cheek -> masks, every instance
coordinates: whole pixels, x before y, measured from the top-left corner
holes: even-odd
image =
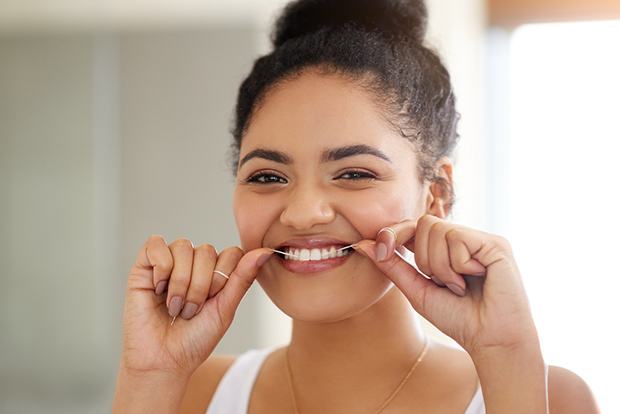
[[[341,210],[345,216],[360,233],[363,239],[375,239],[377,232],[383,227],[397,223],[405,219],[409,219],[416,218],[415,214],[416,194],[415,189],[404,186],[394,186],[391,190],[374,192],[370,191],[364,194],[360,194],[355,200],[349,200],[341,204]]]
[[[362,239],[375,239],[377,233],[382,227],[394,224],[406,219],[416,218],[416,199],[419,189],[406,183],[394,182],[391,186],[386,186],[380,190],[346,193],[342,193],[332,198],[333,206],[360,234]],[[284,207],[280,198],[235,189],[233,200],[234,215],[240,239],[240,243],[243,250],[248,251],[263,246],[263,240],[272,225],[278,222],[280,213]]]
[[[263,246],[263,239],[269,228],[277,218],[277,206],[273,205],[269,197],[261,197],[261,195],[242,191],[236,189],[233,198],[233,207],[235,220],[239,235],[241,247],[245,252]]]

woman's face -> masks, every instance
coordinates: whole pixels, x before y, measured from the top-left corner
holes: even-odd
[[[277,248],[294,238],[317,237],[332,237],[352,244],[363,239],[374,239],[381,228],[405,219],[417,218],[424,213],[424,190],[417,178],[417,163],[412,144],[395,133],[381,116],[369,95],[350,81],[336,75],[322,75],[313,71],[307,71],[298,77],[282,84],[270,93],[253,117],[240,149],[240,160],[234,196],[234,212],[242,247],[246,251],[261,247]],[[341,320],[361,312],[382,298],[394,284],[360,253],[353,253],[337,266],[317,272],[301,273],[287,269],[282,258],[275,255],[260,269],[257,280],[276,306],[292,318],[305,321],[330,322]],[[358,145],[357,151],[336,150]],[[372,151],[359,151],[360,146]]]

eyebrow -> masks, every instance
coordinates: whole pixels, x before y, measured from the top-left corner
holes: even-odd
[[[320,158],[321,163],[340,160],[349,157],[361,155],[371,155],[379,158],[391,163],[390,158],[378,149],[364,144],[360,144],[328,149],[324,150]],[[259,148],[252,151],[242,158],[239,164],[239,168],[253,158],[260,158],[288,165],[293,163],[292,159],[284,153],[279,151],[262,148]]]

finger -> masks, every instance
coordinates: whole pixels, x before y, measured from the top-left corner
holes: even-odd
[[[388,260],[379,262],[376,258],[374,246],[376,243],[370,240],[365,240],[358,243],[354,248],[362,253],[372,260],[377,267],[402,291],[416,310],[423,316],[428,315],[428,308],[431,304],[437,295],[453,295],[435,284],[421,274],[411,265],[402,259],[397,254]]]
[[[172,254],[174,263],[168,286],[167,304],[169,315],[174,318],[178,316],[183,307],[187,291],[190,284],[193,261],[194,249],[192,242],[187,239],[178,239],[170,245],[170,250]]]
[[[165,290],[173,265],[173,260],[172,255],[163,237],[159,235],[151,235],[147,240],[141,249],[132,268],[131,273],[138,276],[140,286],[133,286],[144,289],[154,289],[155,293],[159,295]]]
[[[186,296],[185,304],[181,313],[181,318],[186,320],[192,318],[197,312],[199,308],[206,300],[212,281],[213,270],[218,257],[216,249],[211,244],[202,244],[194,249],[190,284]]]
[[[237,246],[224,249],[218,256],[217,262],[213,270],[216,270],[225,274],[229,277],[245,253]],[[208,298],[214,297],[225,285],[229,280],[220,274],[212,272],[212,283],[208,294]]]
[[[415,262],[419,270],[432,278],[432,272],[430,265],[428,253],[429,245],[429,236],[432,225],[442,220],[431,215],[424,215],[418,220],[415,240],[414,245]]]
[[[266,264],[274,252],[267,248],[256,249],[244,254],[230,274],[230,277],[223,287],[215,297],[217,302],[217,307],[223,326],[227,327],[231,324],[237,308],[241,300],[256,278],[257,273],[261,266]]]
[[[393,257],[395,248],[398,246],[403,245],[411,241],[416,233],[416,221],[410,220],[404,220],[404,221],[384,227],[378,231],[376,238],[376,256],[379,261],[387,260]]]
[[[446,233],[446,240],[448,244],[451,266],[456,272],[464,275],[483,276],[486,272],[486,268],[475,259],[471,257],[471,255],[464,241],[467,235],[462,234],[468,230],[455,229],[453,228]]]
[[[459,296],[465,296],[466,283],[462,276],[458,274],[452,269],[446,236],[452,226],[440,221],[435,223],[431,226],[431,230],[429,234],[429,246],[428,250],[429,260],[429,264],[433,278],[437,279],[447,286],[449,289]]]

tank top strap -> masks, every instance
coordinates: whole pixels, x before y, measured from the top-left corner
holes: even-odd
[[[206,412],[208,414],[246,414],[252,389],[263,362],[270,352],[274,350],[276,346],[259,349],[251,349],[239,355],[221,379],[217,387]]]
[[[482,391],[479,381],[476,391],[473,396],[469,404],[464,413],[465,414],[485,414],[485,409]]]
[[[266,348],[249,350],[240,355],[226,372],[218,385],[208,408],[205,414],[247,414],[248,405],[252,389],[264,360],[278,346],[274,346]],[[481,387],[479,382],[478,387],[464,413],[465,414],[485,414],[485,406]],[[545,374],[548,378],[548,365],[545,363]]]

